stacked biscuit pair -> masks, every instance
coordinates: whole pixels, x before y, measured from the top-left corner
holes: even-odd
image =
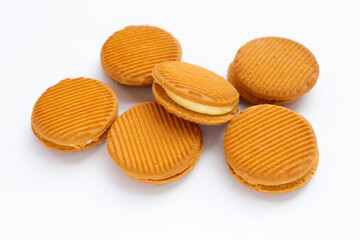
[[[235,115],[238,111],[239,94],[252,103],[282,104],[293,101],[311,89],[316,82],[319,70],[314,56],[303,46],[290,40],[279,38],[263,38],[252,41],[240,48],[228,72],[229,82],[217,74],[198,66],[181,61],[182,49],[176,38],[164,30],[149,26],[131,26],[113,34],[104,44],[101,53],[101,62],[104,70],[115,82],[131,87],[147,87],[151,85],[156,102],[141,103],[131,108],[117,118],[118,101],[113,91],[103,83],[96,80],[83,78],[64,80],[47,90],[35,104],[32,116],[32,128],[35,135],[47,146],[54,149],[67,152],[83,150],[94,146],[107,136],[107,148],[112,159],[127,175],[138,181],[154,184],[162,184],[171,182],[185,175],[194,167],[200,156],[203,149],[203,136],[197,124],[213,125],[222,124],[230,121],[224,137],[224,149],[227,163],[232,174],[245,185],[259,191],[271,193],[281,193],[297,189],[310,180],[317,167],[318,157],[316,138],[311,126],[302,116],[288,109],[274,105],[265,104],[253,106]]]

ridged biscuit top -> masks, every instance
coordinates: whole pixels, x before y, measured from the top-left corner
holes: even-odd
[[[174,36],[162,29],[151,26],[128,26],[122,30],[114,33],[112,36],[108,38],[102,48],[101,55],[102,64],[106,72],[116,81],[117,81],[132,85],[151,84],[153,81],[151,74],[153,67],[157,64],[166,61],[179,61],[181,58],[182,52],[180,44]]]
[[[227,161],[235,173],[251,184],[276,185],[292,182],[303,177],[314,165],[318,157],[317,141],[313,130],[309,122],[302,116],[286,108],[278,106],[265,104],[253,106],[246,109],[241,112],[231,120],[226,130],[224,138],[224,150]]]
[[[319,73],[319,66],[314,55],[304,46],[292,40],[276,37],[265,37],[250,41],[240,48],[236,55],[234,62],[234,73],[239,83],[252,93],[264,98],[287,99],[300,96],[310,90],[316,83]]]
[[[75,79],[66,79],[61,81],[57,84],[47,89],[40,97],[35,104],[32,114],[32,126],[39,135],[52,142],[62,145],[86,145],[88,140],[95,140],[102,135],[109,126],[116,116],[118,107],[118,101],[114,92],[105,84],[97,80],[86,78],[77,78]]]
[[[202,135],[199,127],[195,124],[181,119],[169,113],[161,106],[154,102],[147,102],[136,105],[128,110],[115,121],[109,132],[107,142],[107,148],[114,162],[126,173],[131,176],[143,179],[150,179],[157,180],[167,178],[183,171],[188,167],[198,153],[202,142]]]
[[[191,64],[183,62],[165,62],[155,66],[153,70],[154,81],[163,87],[181,97],[194,102],[205,105],[222,107],[223,106],[229,106],[237,104],[239,100],[239,94],[232,84],[217,74],[204,68]]]

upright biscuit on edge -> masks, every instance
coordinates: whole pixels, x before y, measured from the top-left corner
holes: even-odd
[[[104,44],[101,51],[101,63],[105,72],[115,81],[121,84],[132,87],[147,87],[151,86],[153,79],[151,75],[152,69],[156,64],[166,61],[181,61],[182,51],[180,44],[176,38],[171,34],[162,29],[151,26],[129,26],[111,35]]]
[[[108,151],[112,159],[125,174],[134,179],[141,182],[160,185],[174,181],[182,177],[192,170],[200,157],[203,147],[203,138],[200,128],[195,124],[179,118],[169,113],[161,106],[155,102],[147,102],[136,105],[128,110],[115,121],[109,132],[107,140],[107,145]]]
[[[318,163],[319,155],[316,137],[314,132],[309,122],[299,114],[280,106],[266,104],[253,106],[244,110],[232,119],[227,128],[224,137],[224,150],[226,159],[229,169],[236,179],[248,187],[261,192],[272,193],[281,193],[293,191],[301,187],[307,183],[315,173]]]
[[[47,89],[40,97],[35,104],[32,112],[31,125],[34,133],[44,145],[55,150],[67,152],[81,151],[89,148],[101,142],[105,137],[111,125],[117,116],[118,108],[118,101],[114,92],[105,84],[97,80],[86,78],[77,78],[75,79],[66,79]]]

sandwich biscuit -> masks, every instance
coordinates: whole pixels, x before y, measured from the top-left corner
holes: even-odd
[[[99,81],[88,78],[78,78],[74,79],[66,79],[47,89],[40,97],[35,104],[33,109],[31,121],[32,130],[37,138],[46,146],[55,150],[66,152],[73,152],[87,149],[101,142],[105,137],[111,125],[117,117],[118,109],[118,101],[114,92],[105,84]]]
[[[225,157],[230,171],[236,179],[248,187],[260,192],[271,193],[283,193],[295,190],[306,184],[313,176],[318,166],[319,154],[316,137],[312,127],[308,121],[301,115],[286,108],[274,105],[263,104],[250,107],[241,112],[231,120],[225,132],[224,139],[224,147]]]
[[[233,62],[230,64],[228,72],[228,79],[239,92],[242,98],[254,104],[262,104],[264,103],[282,105],[293,101],[299,98],[304,94],[311,90],[317,81],[319,74],[319,66],[314,55],[304,46],[294,41],[288,39],[276,37],[265,37],[250,41],[240,48],[237,53]]]
[[[153,93],[157,102],[163,106],[168,111],[183,119],[200,124],[209,125],[216,125],[225,123],[231,120],[239,109],[238,103],[239,99],[239,95],[235,88],[230,83],[220,76],[204,68],[191,64],[183,62],[165,62],[159,64],[154,67],[153,72],[154,81],[153,88]]]
[[[161,106],[155,102],[145,102],[132,107],[119,117],[114,123],[109,132],[107,140],[107,149],[112,159],[125,174],[134,179],[141,182],[160,185],[172,182],[182,177],[192,170],[197,162],[203,150],[203,137],[200,128],[195,124],[177,117],[169,113]]]
[[[157,64],[166,61],[181,61],[182,49],[177,39],[171,34],[162,29],[151,26],[129,26],[124,29],[115,33],[107,39],[101,50],[101,63],[104,70],[110,78],[119,83],[131,87],[150,87],[153,81],[151,74],[153,67]]]

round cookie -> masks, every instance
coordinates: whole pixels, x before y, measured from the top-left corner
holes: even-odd
[[[118,101],[114,92],[105,84],[99,81],[93,79],[80,77],[82,78],[66,79],[47,89],[40,97],[35,104],[33,110],[31,120],[31,124],[33,132],[38,139],[46,146],[55,150],[66,152],[73,152],[87,149],[101,142],[105,137],[111,125],[116,119],[118,111]]]
[[[230,64],[228,72],[228,79],[236,88],[244,99],[252,103],[259,104],[267,103],[281,105],[292,102],[311,90],[316,83],[319,75],[319,66],[314,55],[304,46],[294,41],[288,39],[276,37],[265,37],[250,41],[240,48],[237,53],[233,62]]]
[[[151,26],[129,26],[115,33],[107,39],[102,48],[101,53],[101,63],[104,70],[113,80],[121,84],[132,87],[148,87],[152,85],[153,80],[151,73],[154,66],[159,63],[166,61],[181,61],[182,49],[177,39],[171,34],[162,29]]]
[[[299,114],[286,108],[274,105],[263,104],[250,107],[241,112],[231,120],[225,132],[224,139],[224,150],[227,163],[231,173],[242,183],[248,187],[260,192],[271,193],[283,193],[295,190],[306,184],[313,176],[317,168],[319,158],[319,154],[316,137],[312,127],[308,121]]]
[[[216,125],[225,123],[231,120],[239,109],[238,103],[239,99],[239,95],[235,88],[230,83],[220,76],[204,68],[191,64],[183,62],[165,62],[159,64],[154,67],[153,72],[154,81],[153,88],[153,93],[156,100],[160,104],[168,111],[183,119],[200,124],[209,125]]]
[[[109,132],[107,140],[107,145],[108,151],[112,159],[125,174],[134,179],[141,182],[160,185],[172,182],[182,177],[192,170],[197,162],[203,149],[203,137],[200,128],[195,124],[179,118],[169,113],[161,106],[155,102],[147,102],[136,105],[128,110],[115,121]]]
[[[231,63],[228,70],[228,81],[233,84],[233,85],[238,91],[241,96],[242,99],[244,99],[249,102],[256,104],[270,104],[283,105],[293,101],[291,100],[267,100],[260,98],[255,95],[250,93],[251,92],[246,91],[239,85],[234,76],[234,74],[232,64],[234,63]]]

